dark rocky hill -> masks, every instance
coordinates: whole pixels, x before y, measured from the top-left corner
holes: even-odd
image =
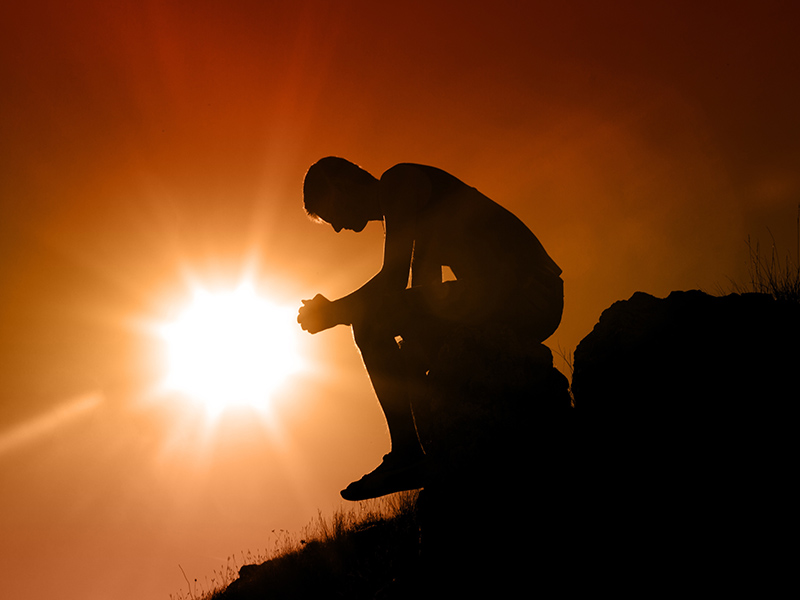
[[[796,410],[800,361],[800,306],[759,294],[713,296],[690,290],[660,299],[640,292],[611,306],[576,350],[571,400],[567,379],[553,367],[551,351],[541,344],[528,344],[501,330],[452,338],[428,376],[428,387],[415,404],[417,423],[430,459],[428,475],[409,525],[375,524],[348,533],[338,547],[310,544],[297,554],[242,569],[240,579],[219,597],[228,600],[313,597],[382,598],[510,597],[555,589],[566,596],[590,591],[642,596],[666,593],[730,593],[768,595],[794,572],[790,548],[795,537]]]

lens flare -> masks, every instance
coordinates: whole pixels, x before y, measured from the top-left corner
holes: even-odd
[[[259,408],[268,407],[270,397],[289,375],[299,370],[301,364],[296,345],[297,329],[293,310],[276,306],[257,294],[252,285],[246,283],[231,291],[214,293],[200,289],[196,290],[190,304],[174,321],[163,326],[160,332],[167,345],[168,374],[164,384],[167,389],[181,393],[204,404],[210,413],[218,414],[229,407],[247,405]]]

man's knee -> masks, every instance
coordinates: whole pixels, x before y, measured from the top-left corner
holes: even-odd
[[[360,348],[368,347],[394,337],[397,334],[393,332],[390,324],[380,311],[367,309],[362,311],[353,321],[351,326],[355,343]]]
[[[376,340],[381,340],[398,336],[404,336],[413,325],[416,319],[409,307],[408,297],[403,294],[390,294],[362,306],[357,315],[353,317],[351,325],[356,342],[359,346],[371,343]]]

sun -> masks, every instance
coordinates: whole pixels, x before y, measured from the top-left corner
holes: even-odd
[[[236,406],[249,406],[261,409],[268,407],[273,393],[290,376],[303,366],[297,350],[297,328],[294,310],[275,305],[257,294],[251,283],[243,283],[233,290],[212,292],[197,288],[188,306],[173,321],[162,325],[160,333],[166,345],[167,369],[164,387],[168,390],[180,393],[203,404],[210,414],[216,415],[228,408]]]

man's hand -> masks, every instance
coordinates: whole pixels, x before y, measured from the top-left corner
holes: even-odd
[[[297,320],[303,330],[313,334],[335,326],[337,323],[333,316],[332,302],[320,294],[317,294],[312,300],[301,300],[303,306],[299,309]]]

